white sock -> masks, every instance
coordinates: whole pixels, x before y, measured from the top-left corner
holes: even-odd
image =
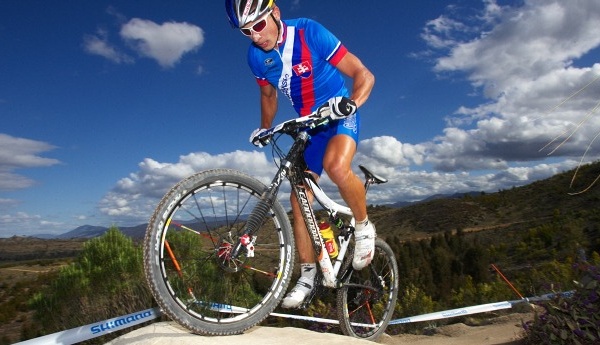
[[[313,281],[316,274],[317,269],[316,268],[316,263],[303,263],[300,265],[301,269],[301,276],[309,279]]]
[[[364,221],[356,222],[355,230],[358,231],[359,231],[363,230],[366,225],[367,225],[369,221],[368,217],[363,220]]]

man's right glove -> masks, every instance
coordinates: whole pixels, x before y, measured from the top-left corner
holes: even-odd
[[[252,133],[249,139],[249,142],[258,147],[262,148],[270,143],[270,137],[266,138],[260,139],[260,135],[264,132],[268,130],[264,128],[256,128]]]
[[[357,110],[356,103],[352,100],[346,97],[332,97],[328,102],[332,112],[330,116],[333,120],[341,119],[354,114]]]

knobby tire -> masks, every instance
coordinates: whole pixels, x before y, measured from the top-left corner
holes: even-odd
[[[375,239],[375,255],[370,265],[359,271],[351,269],[352,252],[347,253],[343,268],[349,269],[342,282],[342,287],[337,290],[337,312],[341,330],[345,335],[375,341],[384,333],[393,315],[398,295],[398,266],[393,252],[389,245],[380,239]]]
[[[205,335],[224,335],[239,334],[264,320],[278,305],[289,285],[295,257],[292,230],[287,213],[277,200],[269,210],[266,217],[255,233],[254,256],[250,257],[244,246],[237,257],[230,256],[232,249],[245,229],[245,223],[253,209],[259,202],[266,186],[254,178],[238,171],[226,169],[217,169],[198,173],[178,183],[164,196],[149,222],[144,241],[144,268],[147,280],[154,297],[162,311],[173,320],[195,333]]]

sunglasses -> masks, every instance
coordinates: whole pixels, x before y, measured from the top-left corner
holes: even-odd
[[[268,11],[263,18],[248,28],[240,28],[240,31],[246,36],[251,36],[253,32],[255,33],[259,33],[263,31],[267,26],[268,22],[268,15],[272,12]]]

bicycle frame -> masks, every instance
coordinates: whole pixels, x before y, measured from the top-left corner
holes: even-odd
[[[323,275],[323,286],[334,288],[341,286],[337,277],[353,233],[353,228],[344,236],[339,236],[340,249],[334,265],[327,251],[319,229],[317,220],[308,193],[312,193],[321,206],[326,209],[331,217],[335,217],[339,213],[352,217],[352,212],[349,207],[338,204],[329,198],[313,178],[311,173],[303,171],[303,152],[309,136],[306,132],[300,132],[296,136],[293,144],[287,155],[283,158],[276,174],[267,190],[261,196],[262,200],[249,217],[246,232],[249,236],[253,235],[275,200],[280,186],[284,179],[289,180],[297,199],[310,237]],[[237,255],[242,245],[238,244],[233,255]],[[350,225],[354,223],[353,217]]]

